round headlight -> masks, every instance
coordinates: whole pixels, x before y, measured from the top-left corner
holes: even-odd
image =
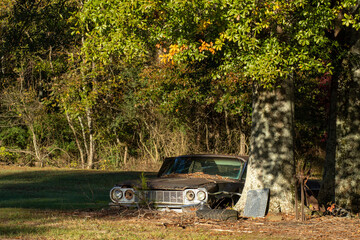
[[[123,193],[120,188],[113,188],[110,193],[110,197],[113,202],[119,202],[122,197],[123,197]]]
[[[133,199],[134,195],[134,191],[130,190],[126,190],[128,191],[125,191],[125,197],[128,201],[129,200]]]
[[[195,193],[191,190],[190,190],[186,192],[186,198],[190,201],[194,200],[195,196]]]
[[[123,194],[123,192],[121,190],[117,189],[116,188],[113,192],[113,198],[117,200],[120,200],[122,198]]]
[[[197,199],[201,201],[205,200],[206,196],[206,193],[203,191],[198,191],[197,194]]]

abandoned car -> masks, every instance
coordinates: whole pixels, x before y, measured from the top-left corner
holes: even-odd
[[[150,205],[161,210],[187,211],[186,210],[209,208],[214,209],[222,209],[233,206],[239,200],[245,181],[248,156],[203,155],[185,155],[176,157],[165,158],[156,178],[147,180],[142,182],[138,180],[120,183],[111,189],[110,193],[110,197],[112,201],[111,205],[116,206],[136,207],[142,204]]]

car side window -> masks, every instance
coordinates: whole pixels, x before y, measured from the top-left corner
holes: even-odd
[[[241,175],[241,180],[245,180],[246,179],[247,171],[247,164],[245,164],[242,176]]]

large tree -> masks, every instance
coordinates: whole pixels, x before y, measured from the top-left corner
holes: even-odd
[[[169,52],[162,55],[164,60],[175,64],[179,62],[190,64],[216,59],[215,73],[212,77],[213,82],[234,73],[238,79],[243,79],[253,84],[252,139],[249,166],[244,194],[239,204],[240,208],[246,198],[247,189],[270,188],[271,196],[270,206],[271,210],[288,212],[293,210],[291,187],[294,174],[293,131],[293,89],[296,79],[331,71],[330,51],[337,46],[326,35],[326,30],[331,28],[333,22],[336,18],[329,3],[323,3],[319,2],[316,6],[311,3],[300,1],[291,2],[285,1],[204,1],[192,2],[171,1],[162,3],[162,19],[166,19],[161,27],[161,44],[165,49],[170,48]]]
[[[257,188],[271,188],[271,196],[270,209],[288,212],[292,210],[291,184],[294,173],[293,132],[293,93],[294,81],[323,74],[332,71],[332,53],[336,50],[341,51],[339,44],[328,35],[329,31],[335,31],[339,13],[354,6],[354,2],[348,1],[344,3],[321,1],[314,2],[298,1],[190,1],[141,1],[123,2],[119,1],[114,3],[94,1],[86,2],[80,18],[83,25],[85,39],[82,54],[85,65],[86,85],[91,87],[87,94],[95,91],[94,86],[104,83],[106,73],[98,75],[105,69],[113,71],[114,63],[125,68],[130,64],[143,63],[158,59],[163,63],[192,70],[206,65],[204,72],[197,76],[199,81],[181,83],[189,89],[206,89],[210,84],[216,85],[225,79],[232,79],[237,83],[236,88],[241,89],[242,83],[253,84],[253,120],[250,161],[244,194],[240,204],[244,202],[246,190]],[[344,24],[351,24],[353,20],[344,15]],[[200,92],[191,90],[186,93],[195,93],[194,99],[200,99],[195,95]]]
[[[360,178],[360,94],[360,67],[359,63],[360,57],[360,39],[357,33],[357,40],[350,51],[350,74],[349,78],[345,79],[339,84],[338,93],[337,127],[337,146],[335,171],[336,175],[335,180],[335,201],[342,206],[355,212],[360,212],[360,188],[359,184]]]
[[[153,1],[90,0],[82,1],[54,1],[5,1],[15,5],[13,16],[3,17],[1,23],[6,22],[1,41],[3,57],[1,71],[2,76],[7,73],[10,79],[15,79],[17,72],[31,72],[28,82],[35,80],[35,89],[40,92],[43,82],[50,83],[53,98],[49,101],[56,111],[61,111],[66,119],[75,139],[82,165],[91,168],[99,155],[98,148],[106,141],[116,141],[118,145],[127,149],[127,145],[123,143],[132,132],[138,131],[138,141],[154,159],[158,159],[160,141],[149,139],[162,134],[143,134],[141,124],[149,131],[158,132],[159,126],[154,115],[164,112],[192,125],[199,132],[204,131],[206,151],[215,152],[218,144],[211,144],[211,138],[219,140],[219,125],[230,135],[230,123],[238,117],[241,126],[246,125],[249,118],[249,90],[252,86],[252,124],[250,160],[245,190],[238,207],[245,202],[247,189],[271,188],[270,209],[278,211],[292,211],[292,178],[294,174],[294,91],[305,89],[308,80],[333,75],[332,86],[341,86],[338,96],[354,96],[350,86],[357,86],[356,78],[347,82],[339,78],[345,54],[349,49],[347,40],[339,41],[344,28],[359,28],[358,4],[355,0],[338,1],[270,0],[261,1],[213,0],[185,1],[181,0]],[[357,115],[357,97],[345,98],[340,99],[355,99],[340,105],[346,121]],[[350,139],[354,142],[357,124],[337,124],[348,127],[340,129],[346,143]],[[133,113],[138,106],[145,120],[123,120]],[[54,37],[53,28],[63,30],[60,38]],[[147,148],[146,138],[153,143],[154,150]],[[66,46],[68,59],[65,59],[61,46]],[[80,10],[69,19],[70,9]],[[60,14],[55,9],[63,9],[67,16]],[[25,57],[31,61],[16,61],[20,57]],[[46,28],[40,28],[38,23],[45,23]],[[352,76],[358,76],[355,66]],[[193,138],[201,140],[201,133]],[[325,173],[335,173],[333,168]],[[356,45],[352,53],[356,56]],[[73,26],[70,36],[69,26]],[[229,152],[236,153],[233,147]]]
[[[360,189],[358,185],[359,177],[360,155],[360,127],[359,123],[360,111],[359,95],[360,85],[359,81],[360,35],[354,24],[354,28],[339,28],[335,38],[343,47],[345,53],[337,57],[337,67],[331,82],[331,100],[328,130],[328,139],[326,149],[326,159],[324,167],[323,180],[319,197],[320,202],[323,204],[335,203],[341,206],[356,212],[360,212],[359,203]],[[351,18],[357,18],[354,9],[351,12]]]
[[[248,178],[239,206],[243,205],[248,189],[267,187],[271,189],[270,209],[287,212],[292,210],[292,178],[295,174],[293,123],[294,114],[293,100],[294,82],[308,78],[319,78],[327,74],[334,75],[333,86],[337,80],[344,55],[352,44],[347,40],[343,41],[340,37],[342,29],[350,28],[359,29],[359,9],[357,1],[317,1],[313,2],[301,1],[250,1],[204,1],[190,2],[176,1],[162,2],[159,13],[163,23],[160,30],[159,45],[170,50],[162,55],[163,59],[173,64],[180,62],[190,65],[196,62],[204,62],[215,59],[213,80],[220,79],[231,73],[236,75],[238,79],[245,79],[254,85],[253,93],[252,134]],[[338,193],[344,193],[353,187],[354,183],[350,178],[355,175],[348,169],[357,169],[356,152],[345,143],[340,145],[337,157]],[[341,124],[338,120],[338,126],[346,126],[347,131],[341,130],[342,137],[338,143],[351,141],[353,146],[357,149],[357,124],[351,121],[358,113],[357,99],[348,86],[340,89],[348,89],[351,101],[347,101],[346,94],[341,94],[348,104],[342,104],[343,119],[348,119],[349,123]],[[353,70],[352,86],[357,86],[356,64]],[[348,162],[349,158],[355,160],[355,165]],[[356,190],[349,201],[357,196]],[[357,53],[355,45],[352,52]]]

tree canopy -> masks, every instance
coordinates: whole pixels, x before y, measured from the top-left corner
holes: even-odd
[[[124,166],[130,161],[136,163],[144,160],[148,164],[157,164],[162,157],[172,155],[194,152],[204,152],[238,154],[248,154],[251,135],[255,93],[272,92],[279,94],[291,78],[293,87],[294,123],[290,124],[294,139],[295,159],[310,159],[314,162],[324,159],[330,101],[330,85],[348,57],[349,50],[355,42],[360,25],[359,4],[357,0],[336,1],[332,0],[297,0],[293,1],[277,0],[209,0],[186,1],[178,0],[128,0],[56,0],[52,1],[6,0],[0,4],[1,85],[0,110],[0,160],[12,162],[19,161],[26,165],[38,160],[43,164],[106,168]]]

